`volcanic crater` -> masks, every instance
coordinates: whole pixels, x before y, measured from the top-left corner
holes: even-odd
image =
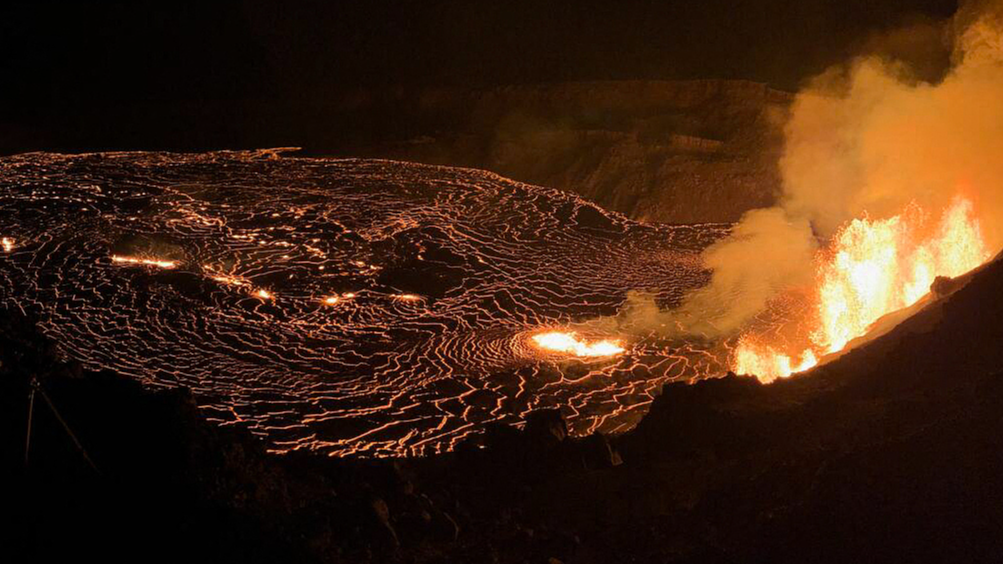
[[[4,239],[0,302],[37,318],[42,331],[60,345],[60,354],[91,369],[110,369],[154,387],[190,387],[209,421],[246,427],[276,452],[305,449],[332,455],[393,456],[443,452],[495,422],[522,426],[529,411],[559,407],[573,434],[613,433],[633,427],[664,383],[721,374],[727,369],[728,344],[700,339],[635,338],[622,342],[623,353],[593,358],[540,350],[531,337],[585,320],[616,314],[632,289],[652,293],[664,308],[677,304],[686,291],[707,283],[698,253],[730,231],[730,224],[660,225],[637,223],[565,192],[519,183],[482,171],[378,160],[294,158],[274,151],[192,153],[27,154],[0,159],[0,234]]]

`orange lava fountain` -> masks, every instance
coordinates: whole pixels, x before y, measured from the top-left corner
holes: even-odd
[[[570,354],[581,357],[596,357],[613,356],[621,353],[625,350],[618,341],[608,340],[602,340],[590,342],[580,339],[575,332],[553,331],[534,335],[532,338],[537,347],[549,352]]]
[[[148,266],[167,269],[172,269],[179,265],[177,261],[164,260],[155,258],[136,257],[116,255],[112,255],[111,258],[112,262],[122,264]]]
[[[732,359],[732,370],[739,374],[755,375],[765,383],[814,367],[821,356],[841,351],[849,341],[865,334],[870,326],[884,315],[913,305],[927,294],[936,277],[961,275],[984,263],[990,256],[971,202],[960,196],[954,199],[935,225],[930,225],[927,214],[915,205],[898,215],[883,220],[854,219],[837,233],[830,248],[819,253],[814,289],[814,310],[806,324],[809,329],[799,353],[791,353],[784,347],[771,346],[748,334],[741,337]]]

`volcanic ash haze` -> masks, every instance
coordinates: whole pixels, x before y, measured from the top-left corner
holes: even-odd
[[[746,327],[776,298],[799,290],[816,303],[797,324],[805,326],[803,340],[814,343],[800,362],[797,357],[781,359],[783,367],[763,380],[791,374],[790,366],[814,364],[814,356],[840,349],[846,337],[826,335],[826,324],[843,323],[854,307],[866,309],[851,325],[864,327],[891,308],[906,307],[926,293],[935,275],[955,276],[983,262],[1003,246],[1003,158],[1003,1],[965,3],[944,29],[943,38],[952,50],[951,66],[937,83],[920,81],[909,64],[880,55],[863,56],[824,72],[798,94],[786,127],[785,151],[781,161],[784,192],[777,207],[747,213],[729,238],[709,247],[702,257],[713,273],[710,285],[690,293],[678,310],[659,314],[637,297],[620,324],[710,336],[731,335]],[[841,292],[855,294],[835,305],[824,301]],[[776,348],[792,348],[786,341]]]

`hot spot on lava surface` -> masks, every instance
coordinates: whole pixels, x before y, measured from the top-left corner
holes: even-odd
[[[334,455],[386,456],[440,452],[494,421],[518,425],[529,410],[559,406],[575,434],[624,431],[636,422],[664,382],[721,373],[727,362],[727,351],[712,343],[594,336],[616,340],[625,350],[607,356],[585,357],[539,350],[532,336],[583,320],[616,313],[631,289],[654,292],[666,307],[677,304],[683,292],[707,282],[698,252],[728,232],[728,225],[665,226],[636,223],[561,191],[513,182],[487,172],[386,161],[279,158],[272,152],[224,152],[203,154],[117,153],[82,155],[29,154],[0,159],[0,234],[5,242],[0,257],[0,302],[33,315],[66,356],[94,369],[109,368],[151,385],[191,387],[208,419],[224,424],[246,426],[277,452],[303,448]]]

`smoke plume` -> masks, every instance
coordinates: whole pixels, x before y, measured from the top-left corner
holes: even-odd
[[[632,323],[654,325],[675,332],[730,334],[763,310],[770,298],[811,281],[815,246],[833,235],[845,222],[865,215],[876,220],[899,213],[912,202],[933,213],[945,209],[953,198],[960,194],[973,201],[986,243],[995,253],[1003,244],[1003,0],[965,3],[944,30],[943,39],[923,28],[927,38],[947,41],[952,49],[951,66],[935,84],[917,76],[909,63],[889,57],[887,52],[862,56],[824,72],[797,95],[786,128],[785,152],[780,163],[784,190],[777,207],[747,213],[730,237],[705,251],[704,262],[713,272],[711,284],[688,295],[680,309]],[[651,311],[632,303],[634,311]]]

